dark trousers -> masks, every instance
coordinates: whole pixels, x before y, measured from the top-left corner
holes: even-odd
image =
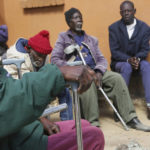
[[[150,91],[149,93],[150,87],[150,63],[148,61],[144,60],[143,59],[140,63],[140,66],[137,72],[137,74],[138,72],[140,76],[141,74],[143,86],[145,91],[145,98],[147,103],[150,103]],[[115,71],[120,73],[124,79],[127,85],[129,85],[131,74],[135,71],[131,68],[133,67],[127,62],[118,62],[115,67]]]

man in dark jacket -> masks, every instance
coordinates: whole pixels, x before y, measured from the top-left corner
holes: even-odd
[[[146,58],[148,54],[149,50],[149,42],[150,30],[149,26],[145,23],[135,18],[135,14],[136,10],[134,7],[134,4],[130,1],[125,1],[121,3],[120,8],[120,13],[122,17],[122,19],[112,24],[109,28],[109,39],[111,54],[111,66],[112,70],[113,70],[120,73],[124,79],[127,85],[129,85],[130,78],[133,72],[137,74],[138,73],[140,73],[142,77],[142,80],[145,92],[146,104],[147,102],[148,117],[150,120],[150,91],[149,93],[150,85],[150,65],[148,61],[146,61]]]

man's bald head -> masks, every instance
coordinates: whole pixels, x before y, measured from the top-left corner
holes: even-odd
[[[125,1],[121,3],[120,8],[120,13],[122,17],[122,19],[126,25],[128,25],[132,24],[134,20],[134,16],[136,12],[136,8],[135,10],[133,2],[126,0]]]

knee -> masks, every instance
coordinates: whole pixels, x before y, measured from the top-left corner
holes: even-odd
[[[142,71],[146,71],[150,70],[150,63],[149,62],[144,60],[145,61],[141,61],[140,66],[140,70]]]
[[[81,119],[81,123],[82,127],[89,126],[91,126],[89,122],[87,120]]]
[[[95,138],[93,139],[96,143],[96,140],[98,144],[99,143],[100,150],[101,149],[103,149],[105,144],[104,134],[103,133],[101,129],[96,127],[92,127],[90,128],[91,134],[90,135]]]
[[[121,72],[122,73],[126,73],[131,74],[132,70],[132,68],[130,64],[126,62],[125,64],[124,62],[124,66],[123,64],[120,70]]]
[[[82,132],[83,138],[84,148],[88,150],[94,149],[95,150],[104,150],[104,148],[105,142],[103,133],[99,128],[90,126],[90,127],[83,128]]]
[[[119,82],[117,81],[121,82],[119,81],[124,79],[122,77],[121,74],[114,72],[113,75],[113,79],[112,80],[116,82],[116,81]]]
[[[104,135],[101,129],[97,127],[92,126],[91,130],[93,134],[93,136],[96,136],[101,139],[104,140]]]
[[[124,85],[125,83],[125,81],[121,74],[117,73],[115,73],[112,79],[112,86],[118,85],[120,88],[120,85]]]

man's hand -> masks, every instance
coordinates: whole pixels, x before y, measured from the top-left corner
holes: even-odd
[[[53,134],[59,133],[60,131],[59,126],[54,123],[49,121],[49,120],[44,117],[43,117],[39,119],[41,120],[40,121],[42,124],[43,125],[45,134],[49,136]]]
[[[140,60],[139,59],[135,57],[132,57],[128,59],[128,63],[130,63],[133,69],[137,70],[139,68]]]
[[[97,87],[103,86],[102,85],[102,77],[103,75],[99,72],[96,73],[97,79],[97,84],[96,82]]]
[[[61,66],[63,67],[59,67],[59,68],[63,75],[65,80],[68,81],[78,82],[79,84],[78,91],[80,94],[87,90],[91,85],[91,84],[94,79],[95,75],[94,71],[91,70],[85,66]]]

